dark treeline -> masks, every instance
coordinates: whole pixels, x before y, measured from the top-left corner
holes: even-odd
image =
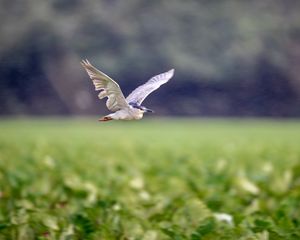
[[[47,1],[31,0],[0,0],[0,115],[15,115],[32,114],[36,115],[97,114],[105,112],[104,103],[99,101],[91,83],[79,63],[82,58],[87,58],[97,67],[118,81],[126,95],[135,87],[154,75],[172,68],[177,69],[173,80],[146,100],[145,104],[154,109],[162,115],[249,116],[300,117],[300,1],[291,0],[253,1],[230,0],[226,1],[180,1],[100,0],[51,0]]]

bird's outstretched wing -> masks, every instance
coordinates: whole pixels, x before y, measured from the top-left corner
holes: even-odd
[[[144,84],[138,87],[132,92],[129,95],[126,99],[127,102],[130,103],[132,102],[140,105],[148,95],[157,89],[163,84],[164,84],[170,80],[173,77],[174,73],[174,69],[172,69],[164,73],[162,73],[153,77]]]
[[[81,63],[87,72],[89,76],[92,80],[96,91],[101,91],[98,96],[100,100],[101,99],[107,97],[108,97],[106,104],[107,108],[112,111],[116,111],[130,106],[127,103],[123,94],[119,86],[115,81],[105,74],[99,70],[92,66],[88,60],[83,60]]]

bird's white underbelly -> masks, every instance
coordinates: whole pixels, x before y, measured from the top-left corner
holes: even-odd
[[[141,110],[137,109],[133,109],[129,108],[131,109],[123,109],[118,111],[114,113],[112,117],[117,120],[137,120],[142,118],[143,116],[143,112]]]

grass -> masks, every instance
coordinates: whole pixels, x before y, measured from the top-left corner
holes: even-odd
[[[94,119],[47,119],[12,120],[7,119],[0,121],[0,239],[142,239],[146,240],[175,239],[300,239],[300,123],[295,121],[241,120],[229,120],[167,119],[126,122],[99,123]]]

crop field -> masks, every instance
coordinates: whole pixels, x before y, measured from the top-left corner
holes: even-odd
[[[23,119],[17,120],[5,119],[0,121],[0,239],[124,239],[158,240],[171,239],[179,240],[216,239],[300,239],[300,122],[294,121],[255,120],[171,119],[147,119],[140,121],[98,123],[96,119]]]

